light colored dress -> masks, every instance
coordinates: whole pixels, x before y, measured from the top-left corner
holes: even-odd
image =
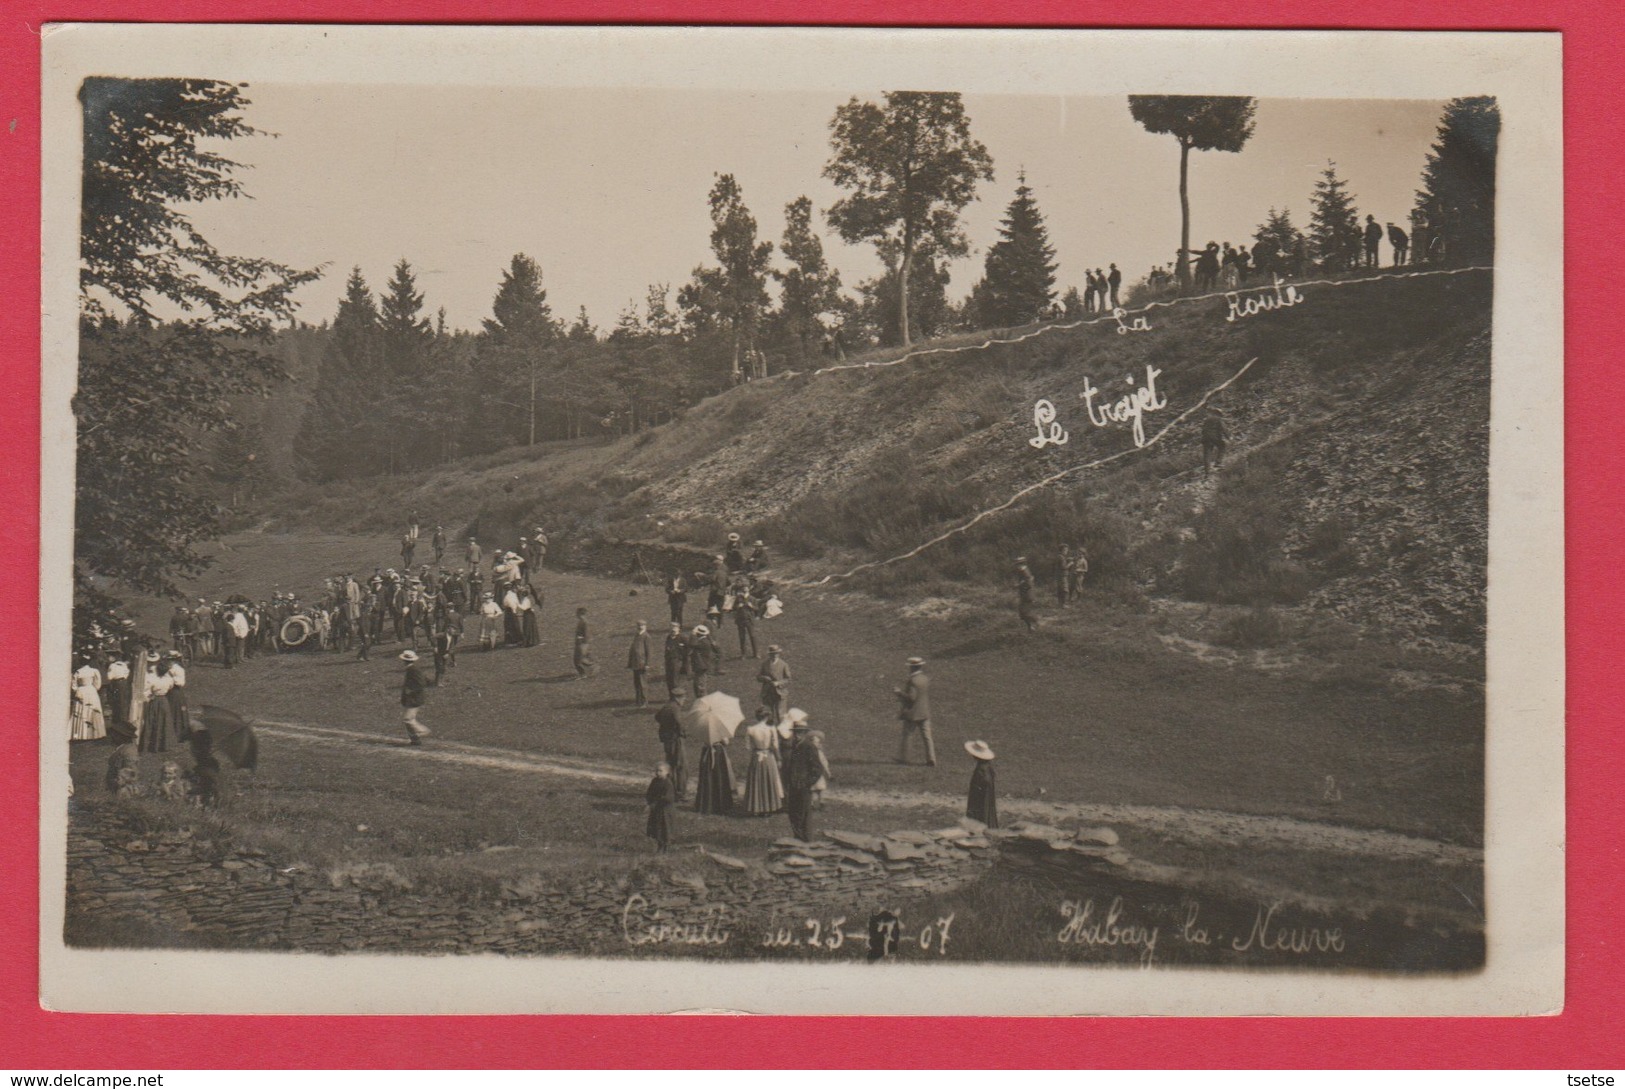
[[[101,678],[100,672],[87,664],[74,673],[70,714],[70,740],[97,740],[106,736],[105,717],[98,689]]]
[[[774,726],[764,722],[754,724],[745,730],[749,754],[744,806],[748,815],[766,815],[778,812],[782,809],[784,796],[778,761],[779,735]]]

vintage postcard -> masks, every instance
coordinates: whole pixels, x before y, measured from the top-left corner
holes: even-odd
[[[1561,39],[1533,34],[73,25],[45,31],[41,1001],[54,1010],[255,1013],[1544,1014],[1563,1006]]]

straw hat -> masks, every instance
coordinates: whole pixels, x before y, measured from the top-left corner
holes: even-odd
[[[808,713],[798,708],[792,708],[788,713],[787,717],[793,729],[800,730],[808,729]]]
[[[780,645],[774,644],[769,644],[766,651],[771,654],[776,653],[782,653],[782,649]]]
[[[410,663],[419,661],[419,657],[417,653],[411,650],[404,650],[399,656],[400,660]]]
[[[914,656],[909,658],[908,657],[906,664],[912,667],[921,666],[925,665],[925,661],[922,657]]]
[[[978,740],[965,742],[964,749],[974,757],[981,760],[993,760],[995,756],[994,752],[985,742]]]
[[[694,634],[699,635],[709,635],[709,629],[704,625],[696,625],[693,631]]]
[[[741,540],[740,534],[736,533],[729,533],[726,539],[730,542],[737,542]]]

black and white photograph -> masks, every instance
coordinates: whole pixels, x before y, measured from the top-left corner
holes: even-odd
[[[44,540],[41,567],[43,1001],[53,1009],[265,1012],[1538,1013],[1562,1004],[1562,290],[1559,50],[1551,36],[1346,33],[65,26],[46,33]]]

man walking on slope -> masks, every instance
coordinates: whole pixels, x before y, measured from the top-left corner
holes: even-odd
[[[911,657],[906,661],[910,672],[905,686],[894,690],[900,702],[899,718],[901,726],[897,763],[907,763],[910,737],[917,732],[924,741],[927,765],[935,767],[936,760],[930,716],[929,679],[923,670],[924,660],[919,657]]]

